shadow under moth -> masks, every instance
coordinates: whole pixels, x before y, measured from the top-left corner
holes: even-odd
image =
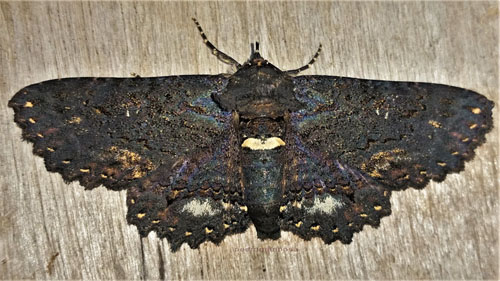
[[[44,158],[47,170],[60,173],[66,182],[77,181],[88,190],[102,185],[113,190],[127,190],[128,222],[136,226],[142,237],[154,230],[160,238],[167,238],[174,252],[185,242],[194,249],[204,241],[221,242],[226,235],[244,232],[252,222],[260,239],[278,239],[281,230],[289,231],[306,240],[319,236],[325,243],[335,242],[350,243],[354,232],[360,232],[366,223],[377,228],[381,218],[390,214],[390,192],[409,188],[424,188],[430,180],[442,181],[448,173],[461,171],[474,154],[474,149],[485,141],[485,134],[491,130],[493,102],[473,91],[441,84],[368,80],[333,76],[296,75],[315,63],[322,46],[308,64],[298,69],[282,71],[261,56],[257,42],[248,61],[241,64],[212,45],[197,22],[193,18],[205,43],[219,60],[232,65],[238,70],[232,74],[121,78],[67,78],[42,82],[21,89],[8,103],[15,110],[15,121],[22,129],[22,138],[34,144],[33,153]]]

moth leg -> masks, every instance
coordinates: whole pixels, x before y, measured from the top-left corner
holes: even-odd
[[[202,28],[198,21],[194,18],[192,18],[192,19],[196,25],[199,32],[203,40],[207,47],[211,50],[212,54],[216,56],[219,60],[227,64],[233,65],[240,69],[241,65],[241,64],[237,62],[237,61],[226,54],[219,50],[209,41]]]
[[[295,75],[311,67],[312,64],[316,61],[320,54],[322,49],[322,45],[320,44],[318,49],[317,51],[311,60],[305,65],[299,68],[291,70],[285,71],[286,74],[291,75]]]

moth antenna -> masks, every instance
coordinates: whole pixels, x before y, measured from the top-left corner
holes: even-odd
[[[198,21],[194,18],[192,18],[192,19],[196,25],[199,32],[206,46],[210,49],[212,54],[216,56],[219,60],[227,64],[233,65],[240,69],[241,65],[241,64],[231,57],[223,52],[219,50],[209,41],[202,28]]]
[[[251,54],[249,59],[246,63],[246,64],[259,63],[263,63],[263,62],[267,63],[267,59],[266,61],[260,54],[259,49],[260,44],[256,41],[254,46],[254,43],[251,43]],[[255,49],[254,47],[255,45]]]
[[[299,68],[291,70],[285,71],[285,73],[291,75],[295,75],[311,67],[312,64],[316,61],[320,54],[322,49],[322,44],[319,44],[319,47],[312,59],[305,65]]]

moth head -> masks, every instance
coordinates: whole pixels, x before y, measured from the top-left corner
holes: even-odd
[[[295,97],[294,92],[293,77],[270,63],[260,55],[258,41],[250,57],[234,74],[230,76],[227,86],[223,92],[214,96],[215,101],[225,110],[230,111],[237,111],[242,117],[249,118],[265,117],[276,118],[284,116],[285,112],[290,111],[298,111],[303,105]]]

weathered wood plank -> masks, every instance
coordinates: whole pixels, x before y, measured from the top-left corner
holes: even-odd
[[[191,20],[196,15],[209,37],[220,48],[242,62],[248,57],[250,43],[259,39],[264,57],[284,69],[296,68],[308,61],[321,41],[324,50],[319,60],[307,73],[393,80],[413,80],[449,84],[476,90],[498,103],[499,83],[498,2],[416,2],[412,3],[324,2],[248,2],[113,3],[82,2],[0,3],[0,184],[1,188],[0,221],[0,279],[51,278],[58,279],[158,279],[279,279],[327,278],[428,279],[498,279],[498,125],[488,136],[488,142],[477,150],[477,156],[462,173],[449,176],[444,183],[432,184],[422,191],[411,190],[393,194],[393,215],[384,219],[378,230],[368,227],[349,245],[335,244],[328,246],[317,240],[306,242],[286,232],[278,241],[259,241],[253,228],[243,234],[229,237],[219,247],[207,242],[195,251],[185,246],[175,254],[169,251],[167,242],[153,236],[140,240],[135,227],[126,224],[125,193],[108,191],[103,188],[85,192],[77,183],[65,184],[59,175],[47,172],[41,159],[31,154],[32,145],[20,141],[21,130],[14,125],[12,112],[6,103],[17,90],[29,84],[58,77],[83,76],[129,76],[132,72],[145,76],[228,72],[229,68],[215,59],[204,46]],[[498,104],[493,117],[498,120]]]

